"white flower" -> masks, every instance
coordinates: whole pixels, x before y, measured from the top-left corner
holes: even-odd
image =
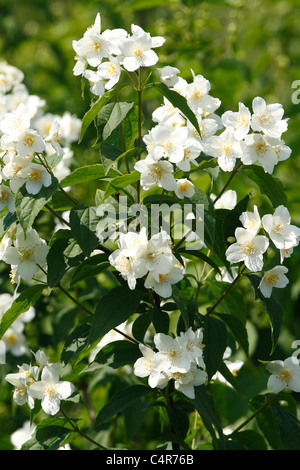
[[[170,271],[178,262],[174,255],[173,255],[168,234],[164,230],[159,233],[153,235],[149,241],[145,244],[140,245],[136,252],[136,255],[133,261],[133,268],[137,277],[142,277],[150,271],[154,278],[159,282],[159,275],[168,274]]]
[[[287,130],[287,119],[282,119],[284,112],[282,105],[278,103],[267,105],[264,99],[260,97],[256,97],[252,103],[253,113],[251,121],[251,126],[254,131],[262,132],[267,135],[273,137],[277,138],[281,136],[281,134]]]
[[[277,248],[285,250],[293,247],[298,244],[298,238],[300,235],[300,230],[297,226],[290,224],[291,218],[288,210],[285,206],[281,205],[276,208],[273,215],[267,214],[262,217],[262,223],[263,227],[269,235],[271,239]]]
[[[178,264],[171,268],[169,272],[164,274],[158,274],[158,277],[153,275],[150,271],[145,280],[144,284],[147,289],[150,288],[154,290],[157,294],[164,298],[169,298],[172,294],[172,285],[178,282],[183,279],[184,274],[183,273],[183,269]]]
[[[273,361],[266,365],[266,369],[271,373],[271,375],[268,380],[267,386],[273,393],[277,393],[283,390],[288,387],[295,392],[300,392],[300,367],[298,361],[295,361],[296,358],[290,357],[283,361],[279,360]]]
[[[272,174],[274,167],[279,161],[278,155],[280,155],[280,150],[275,151],[277,147],[281,148],[277,145],[274,144],[278,144],[278,140],[261,134],[254,134],[256,133],[247,135],[242,143],[242,151],[241,160],[245,165],[249,165],[258,162],[260,162],[266,173]]]
[[[268,238],[262,235],[255,235],[244,228],[238,227],[235,231],[235,237],[237,241],[228,247],[226,251],[226,257],[229,262],[236,263],[244,261],[245,265],[249,270],[254,272],[261,271],[263,267],[263,253],[267,250],[269,243]]]
[[[101,97],[105,92],[105,81],[97,72],[90,70],[85,70],[87,71],[84,73],[85,79],[86,77],[89,82],[90,86],[90,91],[95,95]]]
[[[103,59],[108,57],[110,53],[109,44],[107,40],[100,34],[96,31],[91,29],[85,33],[84,37],[83,37],[77,41],[73,41],[72,44],[74,50],[79,58],[84,58],[88,64],[92,67],[96,67],[100,65]],[[75,73],[79,74],[77,69]]]
[[[122,64],[127,71],[132,72],[142,67],[147,67],[155,65],[158,60],[158,55],[151,49],[153,48],[161,46],[166,39],[159,37],[151,38],[150,34],[145,32],[141,27],[135,25],[131,25],[132,36],[123,40],[119,45],[119,47],[124,57]]]
[[[148,377],[148,383],[151,388],[156,388],[154,387],[163,388],[167,385],[169,379],[166,373],[162,371],[153,368],[153,361],[156,355],[156,353],[150,348],[142,344],[139,344],[139,348],[143,356],[136,361],[134,365],[134,374],[138,377],[145,378],[143,377]]]
[[[240,142],[235,136],[233,127],[227,127],[221,134],[217,136],[213,136],[207,139],[205,146],[205,151],[214,157],[218,159],[218,163],[220,167],[223,171],[232,171],[234,168],[236,163],[236,159],[240,158],[242,150]]]
[[[4,334],[2,338],[4,342],[6,347],[6,351],[11,353],[14,356],[18,357],[24,355],[26,351],[25,341],[25,337],[22,332],[12,326],[12,327],[8,328]]]
[[[45,141],[50,143],[55,151],[58,155],[63,155],[64,153],[62,146],[62,134],[61,125],[58,119],[55,118],[52,123],[49,131],[49,135],[45,138]]]
[[[109,261],[114,268],[122,275],[123,279],[127,280],[129,288],[132,290],[136,288],[136,275],[132,265],[132,260],[128,257],[123,254],[122,250],[118,249],[113,252],[109,257]]]
[[[18,373],[11,373],[7,374],[5,378],[7,382],[8,382],[14,386],[13,397],[17,404],[21,406],[27,403],[30,409],[34,409],[34,399],[28,394],[28,390],[29,386],[37,380],[39,372],[39,368],[35,366],[33,367],[27,364],[22,364]]]
[[[160,80],[166,85],[169,87],[173,87],[178,81],[178,74],[181,71],[177,68],[168,65],[162,68],[158,68],[157,70],[160,76]]]
[[[264,297],[269,298],[271,295],[273,287],[282,288],[286,287],[289,282],[288,278],[284,275],[289,271],[285,266],[276,266],[265,273],[263,277],[260,282],[259,287]]]
[[[211,87],[210,82],[201,75],[193,75],[193,82],[187,85],[185,92],[187,101],[189,105],[193,111],[201,114],[203,110],[211,113],[215,111],[220,105],[220,100],[216,99],[209,95],[209,92]]]
[[[193,183],[186,178],[181,179],[177,180],[177,189],[175,190],[175,194],[176,194],[178,198],[182,199],[186,197],[189,198],[190,198],[194,195],[195,191]]]
[[[36,428],[36,424],[32,424],[29,420],[24,422],[23,426],[12,433],[10,437],[11,442],[16,450],[20,450],[23,444],[29,440],[30,440],[34,433]]]
[[[39,193],[43,186],[46,187],[50,186],[52,181],[50,173],[47,170],[43,165],[34,163],[30,163],[30,164],[23,168],[18,172],[18,182],[21,187],[22,183],[22,180],[25,185],[26,189],[29,194],[35,194]],[[16,188],[14,185],[14,191]]]
[[[26,239],[23,231],[20,229],[17,234],[14,245],[7,249],[2,259],[7,263],[16,266],[16,272],[23,280],[30,280],[34,275],[38,265],[44,265],[49,249],[44,240],[42,240],[34,229],[30,229],[27,234]]]
[[[45,366],[42,371],[41,376],[41,380],[36,382],[29,386],[28,391],[29,395],[33,398],[40,399],[42,408],[45,412],[47,414],[53,415],[57,414],[60,408],[60,402],[66,399],[71,396],[74,390],[74,386],[71,382],[65,381],[60,381],[59,376],[55,367],[51,366]]]
[[[15,208],[14,201],[14,196],[9,187],[5,185],[1,184],[0,187],[0,211],[1,211],[6,207],[7,207],[9,212],[13,213]]]
[[[19,137],[24,131],[30,127],[30,116],[28,110],[22,102],[14,112],[5,114],[0,124],[0,130],[3,134],[7,134],[10,140],[17,141]]]
[[[45,149],[45,145],[44,141],[37,131],[31,129],[27,129],[19,136],[16,145],[16,149],[19,155],[24,158],[28,157],[31,158],[33,157],[34,153],[42,153]]]
[[[248,133],[250,128],[251,114],[249,110],[243,103],[239,103],[239,112],[227,111],[222,115],[222,122],[225,127],[232,127],[234,130],[234,134],[237,140],[243,140]]]
[[[72,143],[77,141],[79,137],[81,128],[81,121],[76,115],[72,115],[69,111],[65,111],[61,117],[60,120],[61,135],[65,146],[70,146]]]
[[[231,210],[236,206],[237,200],[237,195],[236,191],[232,190],[226,190],[215,203],[214,205],[215,209],[226,209]],[[211,196],[212,201],[215,201],[216,197],[216,195],[212,193],[211,192],[210,198]]]
[[[189,371],[185,373],[175,372],[169,374],[169,378],[174,379],[174,383],[175,389],[180,391],[186,396],[191,399],[195,399],[195,391],[193,387],[203,385],[207,379],[207,373],[201,369],[197,368],[196,364],[192,363]]]
[[[148,155],[146,158],[135,163],[134,169],[140,172],[141,174],[140,182],[143,189],[147,190],[156,185],[170,191],[175,190],[177,186],[176,181],[173,174],[173,167],[171,163],[167,161],[157,161]]]
[[[170,162],[176,163],[180,161],[184,158],[184,146],[186,141],[188,137],[188,130],[186,127],[174,128],[168,125],[164,124],[159,124],[152,129],[147,141],[149,155],[152,159],[157,161],[163,158],[169,159]],[[151,141],[151,145],[149,147],[149,141]]]
[[[254,205],[253,210],[253,212],[246,211],[242,213],[240,217],[239,218],[244,228],[246,229],[255,235],[257,234],[261,227],[261,219],[256,205]]]
[[[172,103],[164,97],[163,100],[163,104],[154,110],[152,114],[152,120],[158,123],[162,123],[172,127],[177,127],[185,125],[186,121],[184,117],[181,114],[180,110],[172,105]],[[151,137],[152,129],[149,133],[149,135],[142,137],[147,146],[151,141],[152,143]],[[146,137],[147,143],[145,140]]]
[[[185,332],[181,332],[179,337],[182,345],[182,347],[185,351],[191,362],[195,362],[200,367],[204,368],[204,363],[202,355],[203,355],[203,347],[204,349],[203,340],[203,333],[200,327],[195,332],[191,327]]]
[[[178,337],[174,338],[163,333],[157,333],[154,337],[154,343],[159,352],[155,356],[153,362],[153,367],[158,370],[168,372],[178,372],[185,373],[189,371],[191,367],[191,362],[186,352],[186,348],[183,348],[182,343]]]
[[[105,84],[105,88],[106,90],[110,90],[119,80],[121,72],[119,61],[113,57],[110,56],[108,61],[103,62],[103,63],[98,66],[97,75],[101,78],[108,81]]]

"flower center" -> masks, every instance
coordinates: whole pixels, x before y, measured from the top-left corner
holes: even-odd
[[[232,151],[232,144],[229,142],[225,142],[222,144],[221,151],[227,155]]]
[[[140,58],[142,56],[143,52],[142,48],[140,46],[136,45],[136,47],[135,45],[133,49],[133,53],[136,57]]]
[[[248,242],[247,244],[246,242],[243,248],[244,253],[248,255],[250,255],[254,253],[255,249],[252,244]]]
[[[30,260],[33,254],[33,248],[19,248],[18,251],[21,256],[23,260]]]
[[[167,282],[169,281],[169,277],[168,274],[159,274],[159,279],[161,283]]]
[[[41,176],[38,170],[34,170],[30,173],[29,180],[32,181],[39,182]]]
[[[48,396],[52,396],[56,394],[56,389],[54,385],[52,384],[50,384],[46,386],[45,392]]]
[[[155,166],[150,170],[150,174],[154,181],[157,182],[161,179],[162,175],[162,171],[160,167],[159,166]]]
[[[187,182],[183,182],[185,183],[180,184],[179,189],[182,191],[186,192],[188,189],[189,188],[189,184]]]
[[[266,283],[269,285],[276,285],[278,280],[279,280],[279,276],[277,274],[273,274],[266,277]]]
[[[0,202],[2,203],[6,203],[4,202],[8,199],[8,195],[7,191],[3,190],[1,190],[0,195],[1,193]]]
[[[34,144],[34,140],[31,136],[27,136],[24,140],[24,146],[26,146],[30,147]]]
[[[279,379],[283,382],[288,382],[291,378],[292,375],[290,371],[289,370],[284,368],[284,369],[281,370],[279,375]]]

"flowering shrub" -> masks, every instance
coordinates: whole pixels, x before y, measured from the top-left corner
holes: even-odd
[[[275,166],[291,156],[291,151],[281,136],[289,128],[281,103],[267,104],[262,97],[254,97],[251,111],[242,102],[222,114],[217,114],[222,102],[211,94],[211,82],[192,71],[189,83],[180,76],[180,70],[170,65],[159,68],[157,51],[166,41],[161,37],[152,37],[139,26],[131,25],[131,34],[122,29],[103,30],[99,13],[93,25],[72,45],[76,54],[73,72],[92,96],[91,106],[81,120],[67,112],[62,117],[44,112],[45,102],[27,91],[21,71],[3,61],[0,65],[1,106],[0,111],[1,152],[1,260],[9,269],[13,291],[1,295],[0,359],[6,368],[5,381],[13,386],[12,400],[29,411],[30,421],[11,439],[17,449],[54,449],[83,445],[75,439],[82,439],[94,448],[107,449],[127,446],[104,436],[107,428],[113,437],[113,421],[124,414],[139,429],[148,425],[146,415],[159,416],[162,422],[153,446],[163,449],[299,449],[300,435],[293,394],[300,391],[300,366],[295,353],[284,361],[263,361],[267,374],[262,392],[248,397],[248,410],[243,412],[234,428],[227,429],[225,418],[219,413],[216,383],[240,395],[239,373],[256,374],[247,364],[249,353],[249,329],[245,306],[254,292],[254,302],[268,315],[270,323],[271,356],[278,344],[284,313],[273,291],[288,285],[288,270],[284,263],[299,243],[300,229],[292,224],[282,183],[272,175]],[[52,351],[53,359],[38,344],[35,352],[26,344],[25,325],[34,320],[38,306],[52,306],[53,321],[60,307],[50,303],[58,293],[76,308],[71,325],[65,333],[60,351]],[[72,169],[72,145],[81,141],[92,122],[101,162]],[[145,129],[144,96],[147,91],[161,95],[162,104],[151,113],[152,127]],[[77,199],[74,185],[98,184],[91,205]],[[88,390],[123,376],[118,386],[90,402]],[[237,192],[229,188],[232,178],[247,176],[250,191],[239,200]],[[91,422],[81,427],[71,415],[86,406],[91,414]],[[251,200],[251,190],[256,186],[269,202],[269,211]],[[200,171],[211,177],[211,189],[207,194],[195,182]],[[92,298],[85,298],[84,286],[95,281],[97,288]],[[17,372],[10,369],[10,356],[20,358]],[[215,195],[219,180],[224,187]]]

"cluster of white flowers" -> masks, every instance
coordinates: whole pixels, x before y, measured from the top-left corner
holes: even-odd
[[[60,409],[60,402],[70,397],[74,391],[74,386],[71,382],[60,380],[62,371],[62,367],[60,363],[50,363],[44,352],[39,350],[34,355],[37,365],[33,365],[25,363],[20,366],[18,373],[10,373],[5,376],[6,381],[14,386],[13,398],[16,403],[21,406],[27,403],[30,409],[34,409],[35,399],[41,400],[41,404],[42,408],[46,414],[53,415],[57,414]]]
[[[24,74],[18,69],[4,62],[0,62],[0,75],[1,79],[0,98],[0,154],[2,161],[0,175],[0,211],[6,207],[10,212],[14,212],[14,195],[18,188],[25,184],[27,191],[31,194],[37,194],[44,187],[51,185],[51,175],[41,163],[38,157],[42,155],[45,160],[52,155],[57,154],[62,158],[53,169],[54,174],[59,180],[69,173],[69,167],[73,153],[70,147],[72,143],[78,140],[81,122],[77,117],[66,111],[62,116],[44,112],[45,101],[35,95],[31,95],[23,82]]]
[[[139,233],[134,231],[130,231],[124,234],[121,233],[118,241],[119,248],[112,253],[109,257],[110,264],[118,270],[123,278],[127,280],[129,288],[133,290],[136,286],[136,280],[140,278],[146,278],[144,284],[146,288],[153,289],[156,293],[165,298],[171,296],[172,292],[171,286],[181,280],[184,274],[183,267],[173,254],[169,236],[165,230],[153,235],[149,240],[147,235],[146,228],[142,227]]]
[[[275,209],[274,214],[265,214],[261,219],[257,206],[254,206],[253,212],[246,211],[241,214],[240,219],[242,226],[235,229],[235,235],[236,242],[229,246],[226,252],[226,258],[231,263],[236,263],[243,262],[248,269],[253,272],[259,272],[263,270],[264,261],[263,256],[267,250],[271,240],[280,253],[280,264],[265,272],[261,280],[259,287],[262,293],[266,297],[270,297],[273,287],[283,288],[289,283],[288,279],[285,275],[289,270],[282,264],[285,258],[290,257],[295,246],[299,245],[300,235],[300,229],[291,223],[291,218],[288,210],[285,206],[281,205]],[[269,237],[258,234],[262,228]]]
[[[107,29],[101,33],[101,17],[98,12],[94,24],[88,28],[81,39],[73,41],[73,48],[76,53],[76,63],[73,70],[75,76],[81,75],[87,79],[90,85],[91,92],[97,96],[102,96],[108,90],[109,90],[119,81],[122,70],[133,72],[142,67],[147,67],[155,65],[159,58],[153,49],[159,47],[164,43],[165,39],[161,37],[152,37],[139,26],[135,25],[131,25],[131,35],[126,30],[119,28],[111,30]]]
[[[154,343],[157,350],[156,352],[148,346],[142,344],[138,345],[143,356],[136,361],[134,365],[134,371],[135,375],[142,378],[148,377],[148,383],[151,388],[165,388],[170,380],[174,380],[175,389],[179,390],[185,395],[192,399],[195,397],[194,387],[206,383],[207,375],[203,358],[203,334],[201,328],[194,331],[190,328],[185,332],[181,332],[180,335],[174,338],[168,335],[161,333],[157,333],[154,337]]]

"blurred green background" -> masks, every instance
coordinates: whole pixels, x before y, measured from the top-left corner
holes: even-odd
[[[87,27],[93,24],[97,12],[101,13],[102,29],[125,28],[128,32],[132,23],[140,25],[152,34],[164,36],[166,40],[164,46],[157,50],[160,59],[159,66],[170,65],[179,67],[182,77],[191,80],[191,68],[197,74],[201,74],[211,81],[211,94],[222,101],[218,114],[228,110],[237,111],[239,100],[250,108],[254,97],[261,96],[269,103],[278,102],[282,104],[289,119],[289,127],[283,138],[292,149],[292,155],[288,160],[277,165],[274,174],[284,183],[288,197],[288,207],[294,224],[300,226],[300,105],[292,102],[293,82],[300,79],[300,0],[213,0],[209,1],[193,0],[111,0],[107,1],[85,0],[0,0],[0,58],[21,69],[25,75],[24,81],[30,93],[38,95],[47,101],[46,111],[61,114],[67,110],[81,118],[89,107],[90,101],[88,94],[82,100],[80,77],[73,77],[74,55],[72,40],[81,38]],[[297,246],[291,258],[284,261],[289,270],[290,285],[285,289],[276,291],[276,296],[283,305],[285,313],[283,329],[276,357],[291,355],[291,340],[300,338],[300,246]],[[269,345],[269,319],[256,305],[249,308],[251,317],[260,332],[253,357],[265,359],[266,341]],[[90,140],[94,135],[88,133],[81,145],[73,145],[74,155],[74,164],[86,164],[97,160],[97,153],[90,149]],[[238,176],[230,187],[242,196],[250,189],[243,186],[247,183]],[[160,103],[162,99],[155,95],[150,103],[144,105],[150,114]],[[260,197],[258,189],[253,197]]]

